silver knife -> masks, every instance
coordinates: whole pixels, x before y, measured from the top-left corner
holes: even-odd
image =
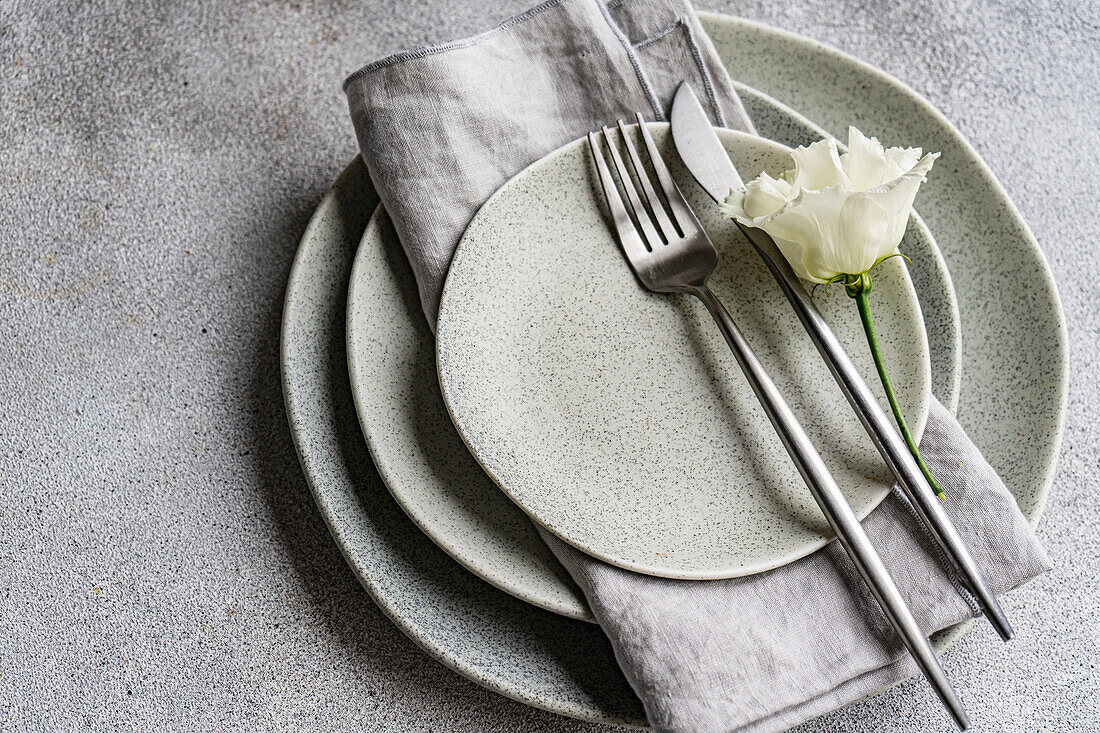
[[[762,230],[737,224],[762,258],[796,313],[864,427],[922,521],[980,605],[986,617],[1005,642],[1014,637],[1013,629],[952,522],[922,473],[908,448],[827,323],[770,236]],[[683,81],[676,93],[670,116],[672,134],[679,155],[695,179],[712,198],[721,203],[735,190],[743,186],[742,180],[689,84]]]

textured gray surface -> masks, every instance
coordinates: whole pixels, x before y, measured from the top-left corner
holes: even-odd
[[[484,692],[429,659],[375,610],[346,567],[311,503],[285,424],[278,378],[277,344],[282,292],[298,238],[314,205],[356,149],[339,84],[345,73],[386,52],[472,33],[531,3],[430,3],[167,5],[91,3],[70,9],[0,2],[0,393],[0,730],[129,729],[597,730]],[[941,108],[983,154],[1035,231],[1059,281],[1069,324],[1072,374],[1067,432],[1051,502],[1038,531],[1058,568],[1006,600],[1021,637],[1005,647],[981,626],[948,653],[944,663],[985,731],[1092,730],[1100,728],[1096,559],[1100,557],[1097,430],[1092,415],[1100,367],[1100,266],[1096,254],[1099,134],[1094,114],[1100,100],[1100,8],[1086,1],[1021,4],[966,1],[866,5],[856,0],[810,0],[799,3],[700,3],[701,7],[736,12],[831,43],[899,76]],[[938,727],[942,715],[915,681],[809,726],[804,730],[905,731]]]

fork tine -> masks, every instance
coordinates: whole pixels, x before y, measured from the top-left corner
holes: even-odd
[[[641,201],[636,189],[617,148],[612,141],[609,127],[604,127],[603,132],[612,160],[637,222],[641,230],[643,238],[647,241],[650,251],[654,251],[664,243],[653,222]]]
[[[617,120],[617,126],[629,157],[632,169],[641,184],[643,194],[664,236],[665,241],[669,242],[680,238],[681,232],[676,229],[670,219],[660,198],[653,187],[650,178],[641,161],[636,147],[630,138],[622,120]]]
[[[691,210],[671,175],[654,141],[645,124],[645,119],[641,113],[636,113],[636,118],[652,164],[676,220],[685,235],[690,231],[698,230],[702,227]]]
[[[632,221],[601,151],[598,140],[594,132],[589,132],[588,139],[590,148],[598,174],[619,239],[628,259],[632,264],[636,259],[644,257],[648,254],[645,244]]]

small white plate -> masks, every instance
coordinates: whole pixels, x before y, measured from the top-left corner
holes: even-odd
[[[649,293],[638,284],[623,258],[596,190],[587,142],[579,139],[521,172],[482,207],[465,233],[447,276],[437,328],[438,368],[444,399],[467,446],[497,484],[538,523],[582,551],[629,570],[665,577],[702,579],[734,577],[769,570],[804,556],[832,539],[831,531],[703,306],[688,296]],[[815,443],[861,519],[886,496],[893,480],[759,257],[682,169],[662,123],[651,128],[682,189],[719,250],[720,266],[708,282],[727,306]],[[919,304],[902,259],[893,259],[876,268],[873,302],[882,347],[904,409],[918,439],[927,417],[931,379],[928,350]],[[819,289],[816,300],[863,374],[877,387],[875,372],[854,305],[838,288],[829,295]],[[776,176],[790,163],[786,147],[742,133],[722,131],[722,141],[747,179],[765,169]],[[912,222],[907,237],[919,237],[922,229]]]

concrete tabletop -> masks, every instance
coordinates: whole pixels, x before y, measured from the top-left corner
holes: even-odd
[[[282,297],[296,245],[314,206],[356,150],[340,83],[347,72],[390,51],[469,35],[535,1],[185,2],[0,3],[0,731],[165,730],[575,731],[610,730],[543,713],[482,689],[433,661],[380,614],[348,569],[313,505],[286,426],[277,359]],[[1069,325],[1072,376],[1067,429],[1049,508],[1038,529],[1057,569],[1004,600],[1020,638],[1005,646],[982,626],[946,654],[945,665],[983,731],[1100,730],[1100,588],[1096,569],[1100,553],[1100,431],[1095,418],[1100,372],[1100,166],[1100,6],[1090,0],[914,0],[899,4],[886,0],[712,1],[699,6],[738,14],[825,41],[895,74],[937,105],[976,146],[1031,224],[1058,279]],[[803,727],[803,731],[947,731],[935,701],[913,682]]]

